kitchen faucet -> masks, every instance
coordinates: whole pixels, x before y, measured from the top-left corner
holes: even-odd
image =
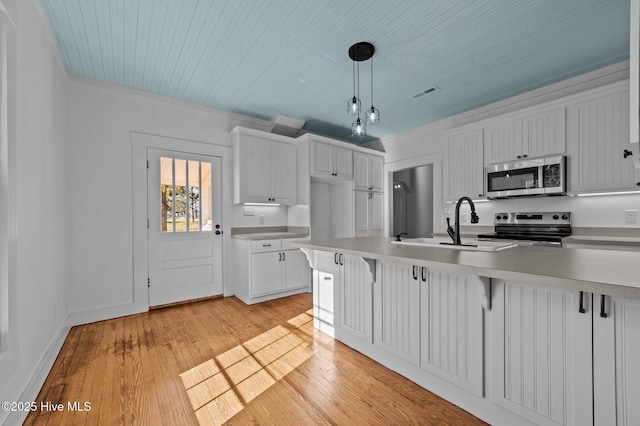
[[[471,210],[471,223],[474,224],[478,223],[479,219],[478,215],[476,213],[474,204],[472,200],[468,197],[464,196],[459,199],[456,205],[455,212],[455,230],[451,227],[450,222],[450,218],[447,218],[447,234],[451,237],[453,241],[453,245],[461,245],[460,226],[460,207],[463,201],[467,201],[469,203]]]

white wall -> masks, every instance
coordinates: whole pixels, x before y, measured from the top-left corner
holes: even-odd
[[[620,63],[530,92],[427,125],[382,139],[386,154],[386,162],[391,164],[437,153],[443,153],[445,149],[443,133],[455,127],[501,114],[549,101],[628,78],[628,63]],[[624,222],[624,209],[640,209],[640,195],[621,195],[617,196],[583,197],[556,197],[497,200],[475,205],[481,220],[478,225],[492,226],[494,213],[508,211],[573,211],[572,226],[577,227],[639,227],[639,225],[629,225]],[[440,223],[434,223],[434,232],[444,232],[446,227],[444,214]],[[433,200],[440,205],[440,210],[445,209],[441,200]],[[470,208],[465,204],[461,212],[468,212]]]
[[[1,2],[6,7],[16,27],[16,109],[15,172],[16,181],[9,183],[17,193],[15,209],[17,221],[16,244],[9,288],[9,331],[11,338],[6,349],[0,356],[0,401],[19,401],[36,397],[32,392],[40,389],[25,389],[26,384],[40,373],[46,374],[57,353],[55,345],[65,334],[63,326],[68,310],[67,298],[69,277],[69,236],[72,211],[78,207],[69,195],[68,152],[65,133],[66,76],[43,14],[36,0],[5,1]],[[11,413],[0,410],[0,423],[4,423]],[[52,350],[47,358],[47,349]]]
[[[130,139],[130,132],[151,134],[172,138],[231,147],[230,130],[237,125],[265,130],[267,122],[174,100],[123,87],[72,76],[68,85],[68,118],[70,153],[71,192],[76,202],[84,208],[71,211],[71,280],[69,296],[71,314],[89,310],[109,308],[131,303],[133,288],[132,213],[132,151]],[[265,215],[265,226],[286,225],[287,217],[286,208],[257,207],[254,217],[244,217],[240,206],[233,206],[233,219],[225,218],[223,227],[228,230],[232,226],[258,226],[259,214]],[[222,184],[231,189],[231,181]]]

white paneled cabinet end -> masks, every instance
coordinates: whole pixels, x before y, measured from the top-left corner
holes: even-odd
[[[288,205],[295,205],[297,192],[297,156],[295,140],[284,136],[244,128],[236,127],[231,131],[233,144],[234,203],[243,203],[247,202],[260,203],[274,203]]]
[[[463,196],[468,196],[474,199],[484,197],[484,181],[483,144],[483,127],[476,127],[464,130],[455,130],[445,134],[446,148],[445,162],[446,166],[445,201],[452,201],[457,200]]]
[[[309,291],[311,282],[311,270],[306,257],[302,251],[289,245],[292,239],[246,240],[234,239],[234,255],[236,296],[246,303],[251,304],[290,295]]]
[[[629,126],[627,122],[629,115],[629,99],[628,86],[624,84],[615,84],[605,90],[604,94],[598,91],[589,99],[585,99],[568,107],[568,148],[571,178],[569,191],[575,193],[637,189],[638,178],[632,161],[634,157],[626,158],[624,152],[629,149]]]

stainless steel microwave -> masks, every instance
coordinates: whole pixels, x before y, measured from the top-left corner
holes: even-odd
[[[562,156],[532,158],[524,160],[505,163],[492,164],[485,167],[485,185],[487,198],[495,199],[502,198],[551,195],[566,195],[566,157]]]

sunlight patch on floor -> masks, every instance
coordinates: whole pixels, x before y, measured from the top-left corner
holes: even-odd
[[[287,321],[289,328],[284,325],[279,325],[185,372],[180,375],[193,409],[200,425],[221,425],[243,410],[245,405],[253,400],[311,357],[313,352],[305,338],[314,335],[312,309]]]

